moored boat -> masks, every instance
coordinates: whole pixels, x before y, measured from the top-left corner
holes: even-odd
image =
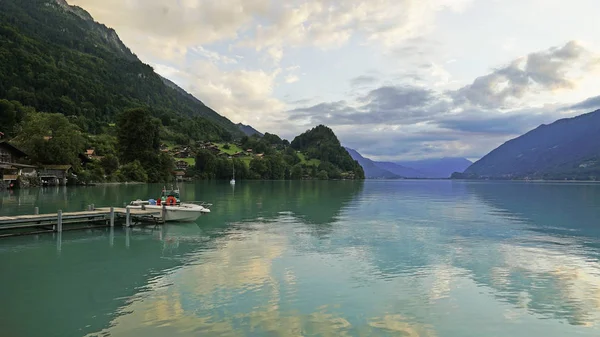
[[[163,188],[162,193],[160,198],[156,200],[153,199],[145,200],[138,199],[133,201],[126,207],[136,209],[161,210],[161,215],[156,215],[157,218],[162,218],[164,209],[164,220],[167,222],[190,222],[194,221],[199,217],[204,214],[210,213],[210,207],[212,204],[204,202],[181,202],[180,197],[179,189],[173,189],[169,191]]]

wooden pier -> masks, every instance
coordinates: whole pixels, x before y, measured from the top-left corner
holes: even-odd
[[[98,227],[114,227],[116,220],[124,221],[125,226],[129,227],[137,224],[150,222],[156,224],[162,223],[161,210],[153,210],[122,208],[109,207],[107,208],[95,208],[90,204],[87,211],[75,212],[62,212],[60,209],[57,213],[47,214],[39,214],[37,206],[33,214],[29,215],[7,216],[0,216],[0,238],[4,237],[48,233],[56,232],[60,233],[64,231],[71,230],[86,229]],[[85,224],[87,226],[75,226]]]

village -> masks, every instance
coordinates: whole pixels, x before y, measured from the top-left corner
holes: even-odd
[[[73,165],[31,165],[28,161],[28,154],[2,138],[4,134],[0,133],[0,175],[2,179],[0,183],[0,189],[26,188],[37,186],[62,186],[77,183],[77,176]],[[186,175],[189,169],[195,165],[196,150],[208,150],[216,156],[225,157],[229,159],[236,158],[248,163],[254,158],[261,158],[265,155],[261,153],[254,153],[252,149],[241,150],[240,144],[234,143],[229,144],[225,143],[199,142],[194,146],[186,146],[174,145],[165,143],[161,144],[160,151],[168,154],[174,159],[175,167],[172,175],[179,181],[188,181],[192,179]],[[100,161],[103,157],[96,154],[95,149],[89,149],[79,155],[81,167],[85,168],[86,164],[95,161]]]

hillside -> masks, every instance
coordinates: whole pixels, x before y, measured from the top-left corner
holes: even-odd
[[[367,158],[365,158],[355,150],[350,148],[344,147],[355,161],[356,160],[362,167],[365,173],[365,178],[370,179],[397,179],[401,177],[398,175],[377,166],[375,162]]]
[[[505,143],[469,167],[462,175],[457,174],[453,177],[512,179],[579,179],[583,180],[600,178],[600,110],[572,118],[559,120],[549,125],[543,125],[519,137]]]
[[[401,161],[396,163],[405,167],[409,167],[420,172],[423,178],[449,178],[455,172],[462,172],[470,166],[473,163],[465,158],[444,157],[446,158],[437,158],[414,161]]]
[[[149,66],[143,63],[122,42],[114,30],[94,21],[90,14],[78,7],[70,6],[63,0],[1,0],[0,5],[0,98],[17,101],[39,111],[58,112],[70,117],[85,131],[100,134],[107,125],[113,123],[117,114],[126,109],[138,107],[147,107],[152,115],[160,119],[167,128],[166,136],[179,141],[207,138],[214,139],[241,137],[242,134],[236,125],[172,83],[162,78]]]
[[[237,125],[240,131],[242,131],[246,136],[250,136],[257,135],[261,137],[264,135],[252,127],[248,125],[245,125],[241,123],[238,123]]]
[[[307,131],[296,137],[291,143],[291,148],[304,153],[308,159],[318,159],[321,163],[322,169],[326,171],[335,171],[339,170],[342,173],[351,174],[360,179],[364,179],[365,175],[364,171],[360,164],[352,158],[348,152],[341,145],[337,137],[331,129],[323,125],[320,125]],[[331,165],[332,169],[326,169]]]
[[[256,134],[249,137],[245,136],[238,141],[231,143],[221,144],[207,143],[185,151],[191,157],[195,157],[195,167],[190,167],[186,172],[187,176],[202,179],[214,179],[227,180],[231,179],[234,166],[236,179],[295,180],[317,179],[321,180],[336,179],[353,179],[360,180],[364,179],[364,172],[361,166],[340,146],[336,136],[329,128],[321,125],[296,137],[292,144],[275,135],[267,133],[262,137]]]

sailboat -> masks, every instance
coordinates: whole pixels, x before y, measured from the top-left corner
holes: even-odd
[[[233,176],[231,180],[230,179],[230,184],[233,185],[235,185],[235,166],[233,162],[232,164],[233,172]]]

